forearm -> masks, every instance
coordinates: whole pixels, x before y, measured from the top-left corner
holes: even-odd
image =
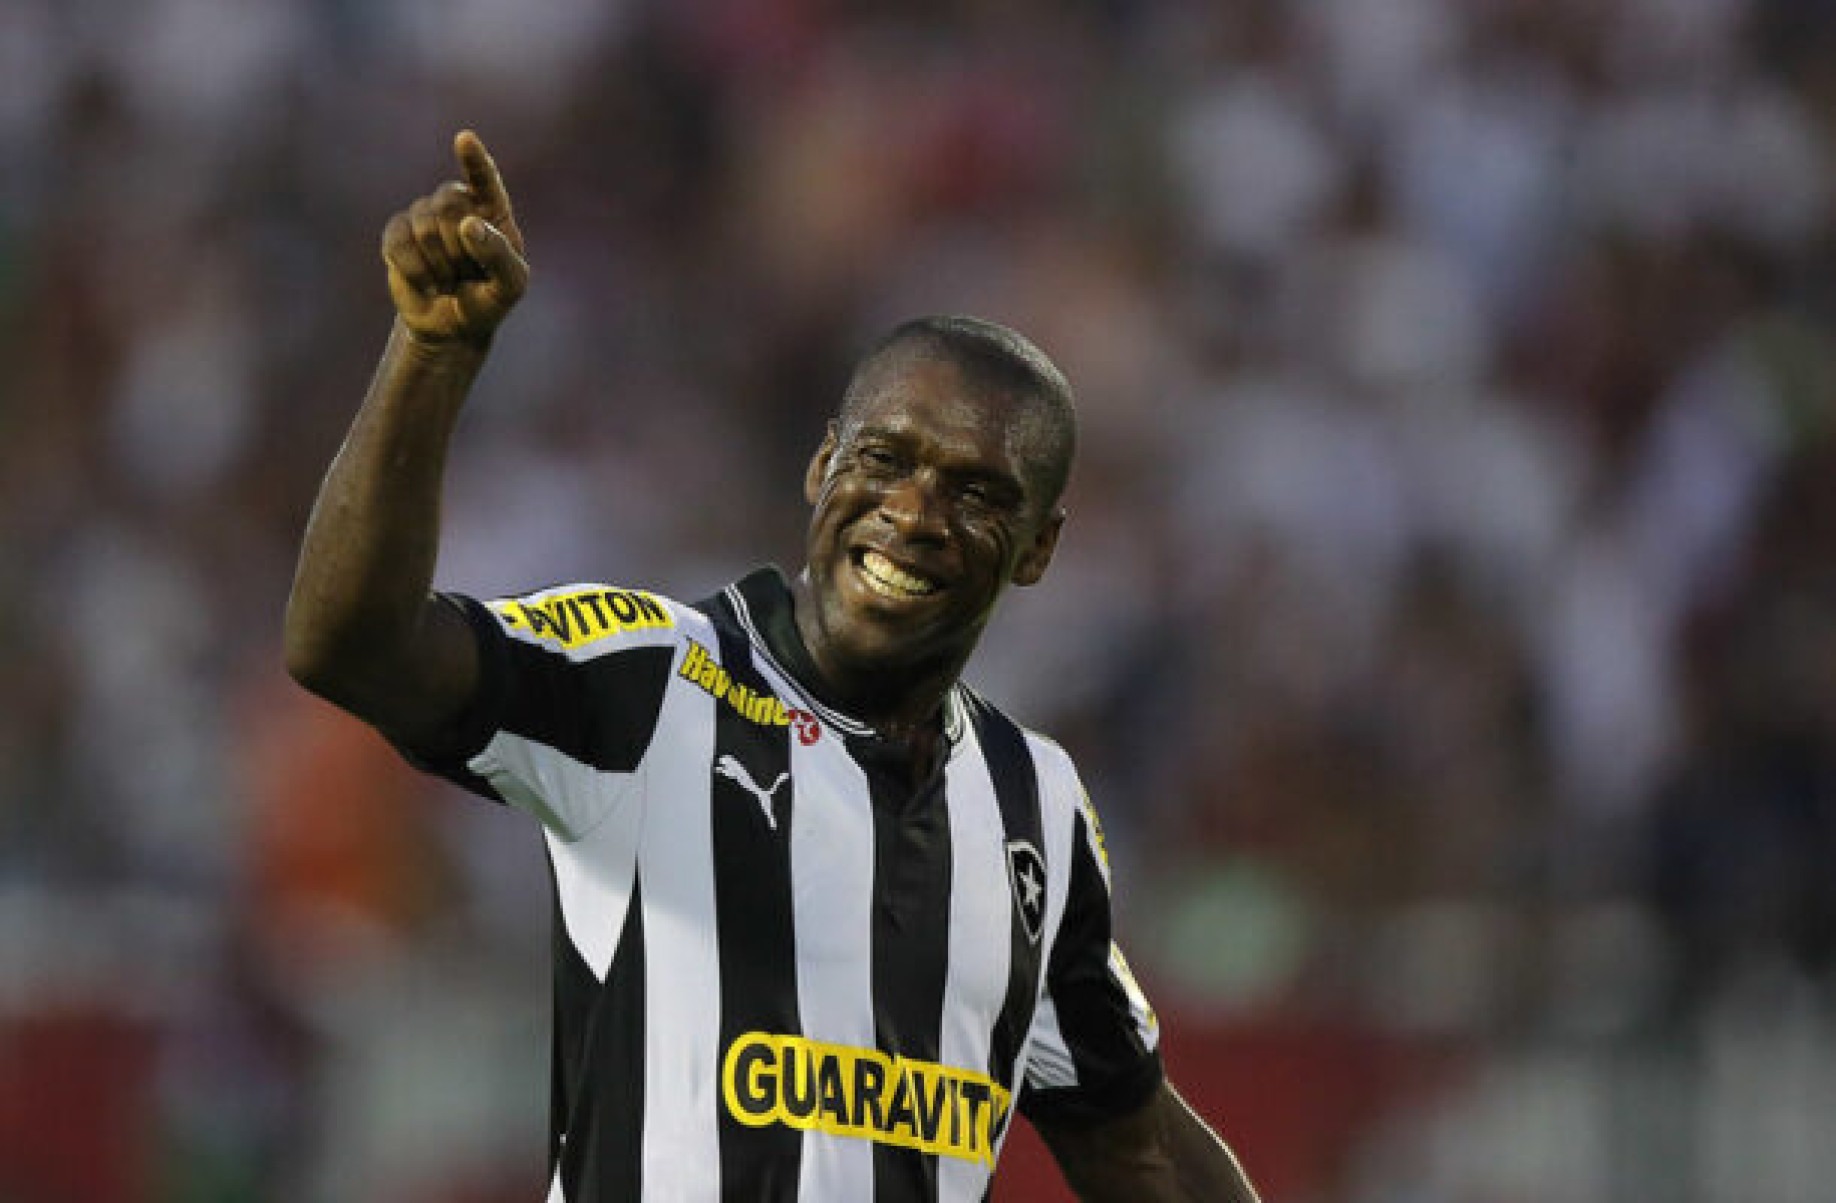
[[[1182,1192],[1177,1197],[1191,1201],[1205,1200],[1220,1203],[1258,1203],[1258,1198],[1241,1165],[1230,1148],[1170,1087],[1168,1093],[1173,1105],[1163,1120],[1163,1129],[1176,1179]]]
[[[398,320],[356,419],[327,473],[308,522],[286,615],[285,636],[288,668],[303,684],[348,705],[365,675],[389,672],[392,655],[411,644],[429,597],[439,538],[441,486],[448,444],[461,405],[483,361],[483,352],[457,343],[433,350],[412,340]]]
[[[1040,1130],[1069,1183],[1085,1203],[1258,1203],[1258,1197],[1231,1150],[1182,1100],[1169,1084],[1164,1086],[1139,1112],[1087,1132]]]

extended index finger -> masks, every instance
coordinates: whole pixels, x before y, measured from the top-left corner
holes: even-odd
[[[495,162],[482,141],[474,131],[467,129],[459,132],[454,138],[454,150],[464,181],[481,207],[490,215],[500,220],[509,216],[512,211],[510,200]]]

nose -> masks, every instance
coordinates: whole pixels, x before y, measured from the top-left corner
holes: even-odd
[[[880,514],[904,540],[916,542],[942,542],[947,534],[948,525],[937,482],[927,472],[911,473],[889,487],[882,496],[878,507]]]

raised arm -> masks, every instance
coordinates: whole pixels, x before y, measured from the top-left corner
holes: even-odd
[[[411,745],[438,730],[471,696],[478,673],[477,653],[463,616],[432,598],[431,587],[438,543],[440,493],[447,447],[461,405],[488,352],[495,330],[527,288],[528,268],[507,192],[492,158],[476,134],[464,130],[453,141],[462,179],[445,183],[387,221],[381,247],[397,319],[365,400],[321,487],[307,527],[286,614],[285,651],[288,670],[302,685]]]
[[[1257,1195],[1230,1149],[1190,1108],[1169,1083],[1163,1082],[1157,1092],[1136,1112],[1089,1128],[1065,1129],[1036,1124],[1042,1138],[1079,1198],[1089,1203],[1258,1203]]]

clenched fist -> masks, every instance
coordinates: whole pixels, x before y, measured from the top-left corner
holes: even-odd
[[[463,181],[448,181],[392,217],[384,228],[381,246],[391,297],[401,320],[414,340],[429,346],[460,344],[479,350],[487,348],[495,329],[525,292],[529,275],[524,246],[503,181],[490,154],[474,131],[464,130],[455,136],[453,147]]]

